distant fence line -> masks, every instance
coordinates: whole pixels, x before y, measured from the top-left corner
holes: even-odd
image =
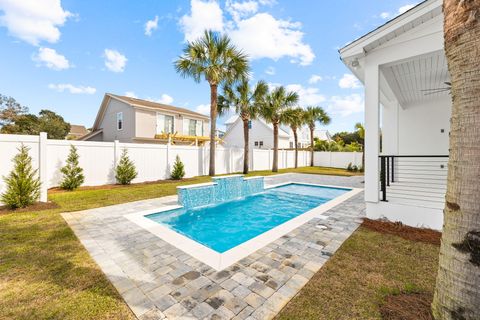
[[[46,201],[47,189],[59,185],[62,178],[60,168],[64,166],[71,144],[76,147],[80,157],[79,162],[84,171],[85,179],[84,186],[95,186],[115,183],[114,169],[119,159],[123,149],[127,149],[130,158],[135,164],[138,174],[133,183],[168,179],[177,154],[185,166],[185,177],[208,175],[209,159],[208,147],[184,146],[156,144],[121,143],[117,141],[113,142],[102,142],[47,139],[46,134],[42,133],[38,136],[26,135],[6,135],[0,134],[0,177],[7,176],[13,166],[12,158],[18,153],[17,149],[22,143],[30,148],[29,152],[33,161],[33,167],[39,170],[39,174],[42,184],[41,201]],[[216,174],[225,174],[243,171],[243,148],[227,148],[219,146],[216,150]],[[314,165],[339,168],[345,168],[350,164],[360,166],[362,153],[356,152],[314,152]],[[253,149],[250,153],[250,170],[267,170],[271,169],[273,158],[273,150]],[[294,168],[294,150],[279,150],[279,168]],[[310,151],[299,151],[298,158],[298,166],[303,167],[310,165]],[[0,178],[0,193],[5,190],[5,181]]]

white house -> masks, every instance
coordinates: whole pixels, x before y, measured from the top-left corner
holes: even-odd
[[[250,128],[249,137],[251,148],[268,149],[273,149],[273,126],[260,119],[255,119],[250,122]],[[243,124],[241,118],[236,115],[227,120],[225,123],[226,130],[225,134],[222,138],[226,146],[237,147],[243,147],[244,143]],[[282,149],[294,148],[294,138],[293,133],[290,127],[283,125],[279,126],[279,148]],[[310,132],[307,126],[297,130],[298,144],[298,148],[305,148],[310,146]],[[314,133],[314,137],[318,137],[319,139],[331,141],[331,134],[326,130],[321,130],[317,129]]]
[[[425,226],[437,229],[442,228],[444,199],[446,184],[451,106],[451,97],[449,93],[449,77],[443,45],[443,17],[441,0],[427,0],[369,33],[340,49],[341,59],[356,77],[365,85],[365,129],[366,133],[365,148],[365,198],[368,217],[373,218],[383,217],[415,226]]]

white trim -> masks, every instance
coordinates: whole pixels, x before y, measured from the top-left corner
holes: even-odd
[[[294,183],[314,186],[331,187],[351,190],[323,204],[287,221],[223,253],[220,253],[176,232],[168,227],[154,221],[145,217],[147,215],[182,208],[182,206],[177,205],[165,206],[160,209],[153,209],[125,215],[125,217],[163,240],[176,247],[218,271],[224,269],[281,237],[304,224],[314,218],[326,218],[321,214],[359,193],[364,189],[356,188],[351,188],[340,186],[330,186],[315,184],[292,182],[290,181],[266,187],[268,189],[280,186]]]

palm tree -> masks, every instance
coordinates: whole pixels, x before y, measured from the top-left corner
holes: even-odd
[[[321,124],[325,125],[329,124],[331,120],[327,113],[320,107],[311,106],[307,107],[304,113],[304,119],[310,130],[311,146],[310,145],[311,151],[310,167],[314,167],[314,133],[316,122],[320,122]]]
[[[478,143],[478,134],[480,130],[480,74],[478,49],[480,45],[480,23],[478,17],[480,6],[479,1],[444,0],[443,6],[444,18],[444,38],[445,50],[451,82],[452,107],[446,201],[444,212],[444,220],[436,285],[432,308],[434,319],[480,319],[480,168],[480,151]]]
[[[272,124],[274,135],[274,150],[273,157],[272,172],[278,172],[278,135],[279,125],[285,121],[285,111],[286,111],[298,102],[299,98],[298,94],[294,92],[287,92],[283,86],[280,86],[267,93],[261,105],[260,114],[265,121]]]
[[[252,89],[247,79],[243,79],[239,84],[234,87],[230,85],[226,85],[223,90],[223,95],[218,96],[218,109],[220,115],[233,108],[240,117],[243,123],[244,141],[244,160],[243,173],[247,175],[249,168],[249,123],[252,119],[256,119],[258,115],[260,105],[264,96],[268,91],[268,85],[263,81],[259,81]]]
[[[305,124],[304,109],[300,108],[295,108],[293,109],[287,110],[284,114],[284,123],[290,126],[294,136],[295,152],[295,168],[298,168],[298,139],[297,130],[303,126]]]
[[[365,133],[365,129],[362,123],[356,123],[355,126],[356,132],[357,132],[360,139],[362,139],[361,145],[362,153],[362,170],[366,169],[365,168],[365,154],[364,145]]]
[[[183,77],[192,77],[198,84],[204,77],[210,86],[210,155],[209,176],[215,175],[215,140],[217,113],[217,89],[219,85],[232,83],[248,76],[249,67],[247,56],[241,51],[234,46],[228,36],[219,34],[212,31],[205,31],[203,37],[188,43],[184,49],[184,53],[174,62],[176,71]]]

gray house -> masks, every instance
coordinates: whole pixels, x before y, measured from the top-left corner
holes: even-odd
[[[184,141],[188,142],[188,137],[200,137],[204,138],[209,135],[209,117],[199,113],[186,109],[140,99],[106,93],[102,102],[91,132],[80,138],[78,140],[91,141],[112,141],[117,140],[121,142],[152,143],[164,143],[167,141],[163,137],[168,134],[180,137],[185,137]]]

